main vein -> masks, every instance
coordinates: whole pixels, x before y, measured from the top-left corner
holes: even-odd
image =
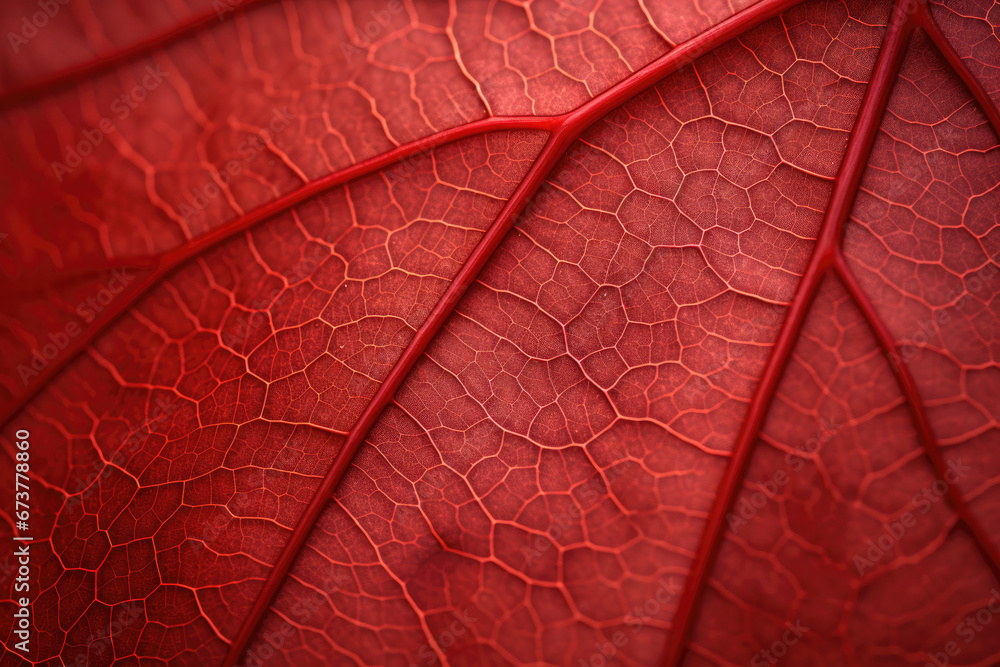
[[[662,663],[671,667],[681,663],[697,616],[698,607],[722,541],[725,517],[736,499],[762,425],[811,305],[824,278],[832,272],[841,278],[879,344],[888,353],[895,353],[895,345],[887,328],[861,290],[843,255],[841,248],[843,230],[853,204],[907,46],[917,26],[926,31],[985,112],[993,127],[1000,135],[1000,114],[985,92],[941,34],[923,0],[896,0],[881,47],[836,178],[830,202],[821,227],[820,236],[743,422],[717,494],[672,624],[672,631]],[[897,369],[897,381],[908,403],[927,456],[938,475],[942,477],[946,468],[915,382],[907,368]],[[1000,580],[1000,555],[958,490],[949,484],[948,497],[960,520],[969,529],[978,548],[988,565]]]

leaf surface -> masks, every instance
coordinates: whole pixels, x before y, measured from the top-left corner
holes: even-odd
[[[0,257],[12,303],[3,313],[3,474],[14,476],[16,429],[31,430],[33,641],[27,656],[15,650],[14,623],[3,622],[4,664],[721,665],[921,665],[956,640],[962,664],[992,664],[1000,654],[999,636],[961,623],[989,603],[1000,569],[997,443],[1000,384],[997,307],[1000,60],[994,7],[974,0],[920,5],[861,0],[770,0],[744,5],[664,3],[329,3],[302,1],[216,4],[64,5],[0,72],[4,229]],[[4,498],[1,553],[11,562],[14,500]],[[11,31],[36,5],[18,1],[2,10]],[[12,618],[16,595],[4,589],[3,619]]]

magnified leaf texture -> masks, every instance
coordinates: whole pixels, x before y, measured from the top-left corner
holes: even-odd
[[[6,48],[0,67],[0,290],[0,478],[26,471],[31,519],[22,524],[13,488],[0,499],[0,666],[166,665],[507,666],[901,666],[1000,665],[1000,3],[976,0],[7,0],[0,9]],[[17,635],[22,595],[30,595],[30,642]],[[28,547],[31,561],[24,575],[15,548]]]

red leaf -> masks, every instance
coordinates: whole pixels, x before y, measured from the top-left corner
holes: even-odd
[[[989,627],[1000,603],[1000,464],[991,449],[998,443],[1000,207],[1000,15],[983,2],[777,0],[710,6],[679,2],[456,3],[358,2],[71,3],[18,0],[0,10],[12,56],[0,68],[4,232],[0,252],[8,301],[0,339],[4,477],[27,474],[29,525],[13,492],[3,498],[0,557],[3,664],[724,665],[1000,664],[1000,636]],[[24,595],[30,600],[29,642],[15,616]],[[23,545],[31,545],[27,578],[17,572]]]

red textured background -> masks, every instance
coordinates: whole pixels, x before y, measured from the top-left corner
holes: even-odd
[[[9,0],[0,7],[0,282],[0,481],[0,593],[0,666],[15,665],[713,665],[925,665],[936,655],[958,665],[1000,665],[1000,620],[989,606],[1000,581],[1000,8],[990,0],[533,1],[230,0],[52,1],[44,26],[25,38],[24,20],[43,10],[36,0]],[[13,649],[14,432],[31,430],[32,641],[28,655]],[[89,136],[101,141],[67,173],[52,167]],[[91,303],[118,275],[126,285],[99,309]],[[906,522],[888,549],[871,549],[889,526]],[[146,85],[133,109],[114,100]],[[38,353],[55,339],[60,349],[42,364]]]

